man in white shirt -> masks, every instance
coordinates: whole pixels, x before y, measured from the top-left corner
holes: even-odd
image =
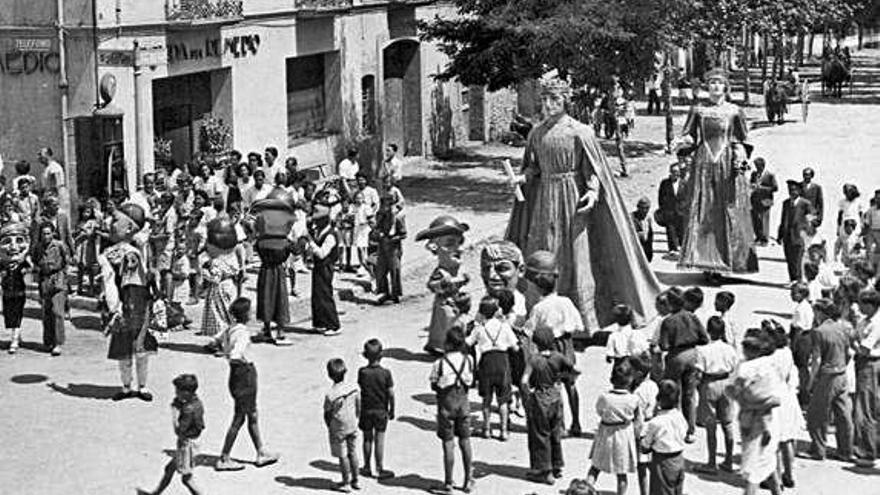
[[[347,158],[343,159],[338,165],[338,175],[342,178],[348,181],[355,180],[356,176],[359,172],[359,165],[357,161],[358,149],[352,146],[347,152]]]
[[[856,387],[853,416],[854,436],[854,452],[857,458],[857,466],[872,467],[880,449],[877,438],[878,419],[880,419],[880,408],[877,403],[878,383],[880,376],[880,326],[874,321],[880,307],[880,294],[871,288],[860,293],[858,303],[859,309],[865,316],[858,326],[858,336],[860,340],[855,358],[856,376]]]
[[[285,164],[281,163],[277,160],[278,156],[278,150],[274,147],[270,146],[264,149],[264,161],[263,168],[269,181],[273,183],[278,172],[286,172]]]
[[[157,201],[159,196],[155,189],[155,175],[152,173],[145,173],[142,178],[142,188],[134,192],[130,197],[130,202],[137,204],[143,208],[148,220],[152,220]]]
[[[44,147],[38,152],[38,160],[44,167],[42,179],[44,189],[57,195],[59,199],[60,206],[65,211],[70,211],[69,206],[69,199],[67,191],[67,183],[65,171],[61,164],[54,159],[52,148]]]
[[[397,156],[398,148],[396,144],[392,143],[386,147],[385,154],[385,158],[380,168],[378,175],[379,183],[383,185],[385,177],[391,177],[392,181],[392,184],[398,184],[402,178],[402,160]]]
[[[263,169],[257,169],[253,175],[252,185],[242,192],[243,203],[245,208],[248,209],[252,206],[254,202],[266,198],[273,189],[273,186],[265,185],[265,173]]]

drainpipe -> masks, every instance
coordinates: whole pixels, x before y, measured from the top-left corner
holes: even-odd
[[[66,66],[66,46],[64,26],[64,13],[63,0],[56,0],[57,10],[57,22],[56,26],[59,46],[59,80],[58,85],[60,90],[61,96],[62,157],[64,164],[65,183],[67,187],[68,196],[71,190],[70,179],[70,164],[69,139],[67,128],[69,116],[68,109],[68,82]],[[64,199],[69,204],[70,197]]]
[[[134,104],[134,133],[136,164],[136,173],[135,184],[141,185],[141,181],[145,159],[143,155],[144,151],[144,147],[141,142],[142,129],[141,128],[141,118],[140,85],[143,72],[140,64],[138,63],[137,58],[139,43],[135,40],[133,46],[135,62],[134,69],[134,81],[133,88]]]
[[[97,6],[97,0],[92,0],[92,31],[93,51],[94,73],[95,95],[95,108],[101,108],[102,104],[100,93],[99,62],[98,50],[99,50]]]

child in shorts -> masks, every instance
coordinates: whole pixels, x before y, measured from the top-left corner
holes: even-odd
[[[658,383],[649,378],[652,368],[652,358],[649,352],[645,352],[630,358],[633,370],[633,381],[631,385],[632,392],[639,400],[639,407],[645,423],[654,417],[657,406]],[[651,454],[638,451],[637,475],[639,484],[640,495],[648,495],[649,491],[648,475],[651,461]],[[637,440],[641,432],[641,427],[636,436]]]
[[[238,297],[230,306],[229,311],[234,324],[223,334],[217,336],[224,344],[224,352],[230,364],[229,389],[234,401],[234,417],[226,435],[220,458],[215,466],[216,471],[234,471],[245,469],[242,464],[230,459],[230,455],[239,431],[246,418],[250,436],[257,451],[256,466],[261,467],[273,464],[279,460],[279,456],[266,450],[262,441],[259,428],[256,402],[257,392],[257,372],[248,352],[251,341],[251,335],[246,325],[251,320],[251,301],[244,297]]]
[[[347,493],[352,489],[359,490],[358,471],[357,445],[358,418],[361,414],[361,400],[358,387],[344,381],[347,370],[344,361],[338,357],[327,362],[327,373],[333,384],[325,396],[324,405],[324,421],[328,429],[331,454],[338,459],[343,480],[334,487],[339,491]]]
[[[699,387],[699,398],[697,420],[699,425],[705,427],[707,434],[708,458],[707,465],[697,466],[696,471],[716,475],[718,468],[716,464],[717,442],[717,425],[721,425],[724,439],[725,459],[720,466],[723,471],[731,472],[733,468],[733,417],[731,401],[725,393],[725,389],[739,361],[739,355],[736,349],[725,340],[727,334],[726,325],[720,316],[713,316],[708,320],[707,329],[711,342],[697,348],[698,354],[697,368],[701,373],[701,381]]]
[[[481,300],[479,308],[480,322],[476,324],[474,330],[466,340],[467,344],[476,351],[478,366],[478,390],[482,399],[483,429],[480,433],[481,438],[489,438],[491,434],[491,425],[490,421],[492,398],[496,397],[500,418],[500,427],[499,440],[506,441],[508,437],[509,405],[511,398],[511,373],[508,352],[519,348],[518,341],[508,321],[498,318],[499,314],[498,298],[486,296]]]
[[[180,473],[182,481],[191,494],[196,495],[203,493],[196,485],[193,476],[193,469],[195,465],[196,449],[195,441],[200,435],[204,428],[204,414],[202,402],[196,394],[198,383],[196,376],[191,374],[181,374],[172,381],[175,388],[175,398],[171,404],[174,415],[174,428],[177,439],[177,445],[174,458],[166,464],[163,476],[157,488],[151,492],[138,489],[138,495],[157,495],[162,493],[170,484],[175,472]]]
[[[475,488],[472,476],[472,452],[470,440],[470,405],[467,392],[474,382],[474,366],[472,358],[467,354],[464,332],[460,327],[453,327],[447,333],[444,344],[445,354],[434,362],[430,376],[431,386],[436,395],[438,409],[437,416],[437,435],[442,443],[444,463],[444,485],[440,492],[447,494],[453,493],[454,439],[458,436],[465,476],[462,492],[469,493]]]
[[[367,341],[364,345],[363,356],[368,361],[368,365],[359,369],[358,376],[358,386],[361,392],[361,406],[358,425],[364,436],[363,445],[364,465],[359,474],[370,478],[373,474],[370,464],[375,451],[376,478],[381,480],[393,477],[394,473],[384,469],[384,453],[385,433],[388,421],[394,419],[395,413],[395,402],[392,373],[380,365],[383,349],[382,343],[376,338]]]

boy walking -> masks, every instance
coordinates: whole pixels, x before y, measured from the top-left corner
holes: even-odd
[[[138,495],[160,495],[169,485],[176,471],[180,473],[182,481],[192,495],[198,495],[202,493],[197,487],[193,478],[193,469],[195,465],[196,449],[195,440],[199,437],[205,426],[204,421],[204,412],[202,403],[196,394],[198,383],[196,376],[191,374],[181,374],[172,381],[175,388],[175,398],[171,404],[174,415],[174,429],[177,436],[177,444],[175,457],[166,464],[163,476],[157,488],[151,492],[138,489]]]
[[[369,478],[373,475],[371,468],[371,460],[375,451],[376,478],[381,480],[393,477],[394,473],[384,469],[384,446],[387,423],[395,418],[395,400],[393,386],[393,379],[390,371],[380,365],[383,349],[382,343],[376,338],[367,341],[364,345],[363,356],[368,362],[367,366],[360,368],[358,375],[358,386],[361,392],[361,406],[358,427],[364,433],[363,445],[364,465],[359,474]]]
[[[361,405],[358,387],[344,381],[347,370],[344,361],[338,357],[327,362],[327,373],[333,384],[325,396],[324,405],[324,420],[329,432],[329,441],[332,455],[338,459],[343,480],[335,486],[337,490],[346,493],[352,489],[359,490],[358,473],[357,442],[358,418],[361,412]]]
[[[699,356],[697,368],[701,373],[701,382],[699,388],[698,421],[707,431],[708,461],[706,465],[697,467],[696,471],[716,475],[718,468],[716,463],[717,445],[717,424],[721,425],[724,441],[725,459],[721,465],[722,470],[731,472],[733,468],[733,417],[730,399],[725,393],[725,388],[739,361],[736,349],[724,340],[727,330],[721,316],[712,316],[708,322],[708,333],[713,342],[697,348]]]
[[[444,346],[446,351],[444,355],[433,363],[430,378],[432,389],[436,394],[438,408],[437,419],[437,434],[442,443],[444,464],[444,485],[441,493],[453,494],[454,438],[458,436],[465,476],[462,492],[469,493],[475,488],[472,476],[472,452],[470,440],[471,431],[468,392],[474,381],[474,364],[472,358],[466,353],[464,333],[460,327],[453,327],[447,333]]]
[[[234,325],[229,328],[224,351],[230,364],[229,389],[234,401],[234,416],[226,436],[220,458],[215,467],[216,471],[234,471],[244,469],[243,465],[230,459],[230,453],[241,427],[247,419],[249,433],[257,451],[256,466],[262,467],[274,464],[280,458],[277,454],[269,453],[265,448],[262,441],[259,428],[256,403],[257,391],[257,372],[248,352],[252,337],[246,326],[251,317],[251,302],[247,298],[239,297],[231,304],[229,309]]]

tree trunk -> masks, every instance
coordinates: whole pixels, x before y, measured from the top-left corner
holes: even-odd
[[[745,57],[743,66],[744,74],[743,102],[747,107],[750,103],[750,87],[751,83],[750,72],[750,63],[751,49],[750,51],[751,39],[750,32],[747,26],[743,26],[743,52]]]
[[[777,76],[780,81],[784,78],[786,51],[785,53],[785,36],[781,34],[777,42],[777,47],[776,49],[777,57],[779,60],[778,71]]]
[[[857,42],[857,50],[861,50],[863,47],[863,40],[864,32],[863,28],[862,23],[858,22],[856,24],[858,41]]]
[[[796,52],[795,60],[794,65],[796,69],[801,67],[804,62],[803,58],[804,46],[805,37],[803,33],[799,33],[797,37]]]
[[[768,37],[765,33],[762,37],[762,51],[763,55],[762,60],[762,69],[761,78],[762,88],[766,81],[768,68]]]
[[[809,59],[813,57],[813,47],[815,36],[814,32],[811,31],[809,37],[807,59]]]
[[[672,67],[672,53],[666,52],[665,73],[662,82],[661,89],[661,93],[663,100],[665,123],[665,127],[666,147],[667,153],[672,153],[671,144],[674,137],[674,133],[672,111],[672,99],[673,81],[671,80],[673,72]]]

